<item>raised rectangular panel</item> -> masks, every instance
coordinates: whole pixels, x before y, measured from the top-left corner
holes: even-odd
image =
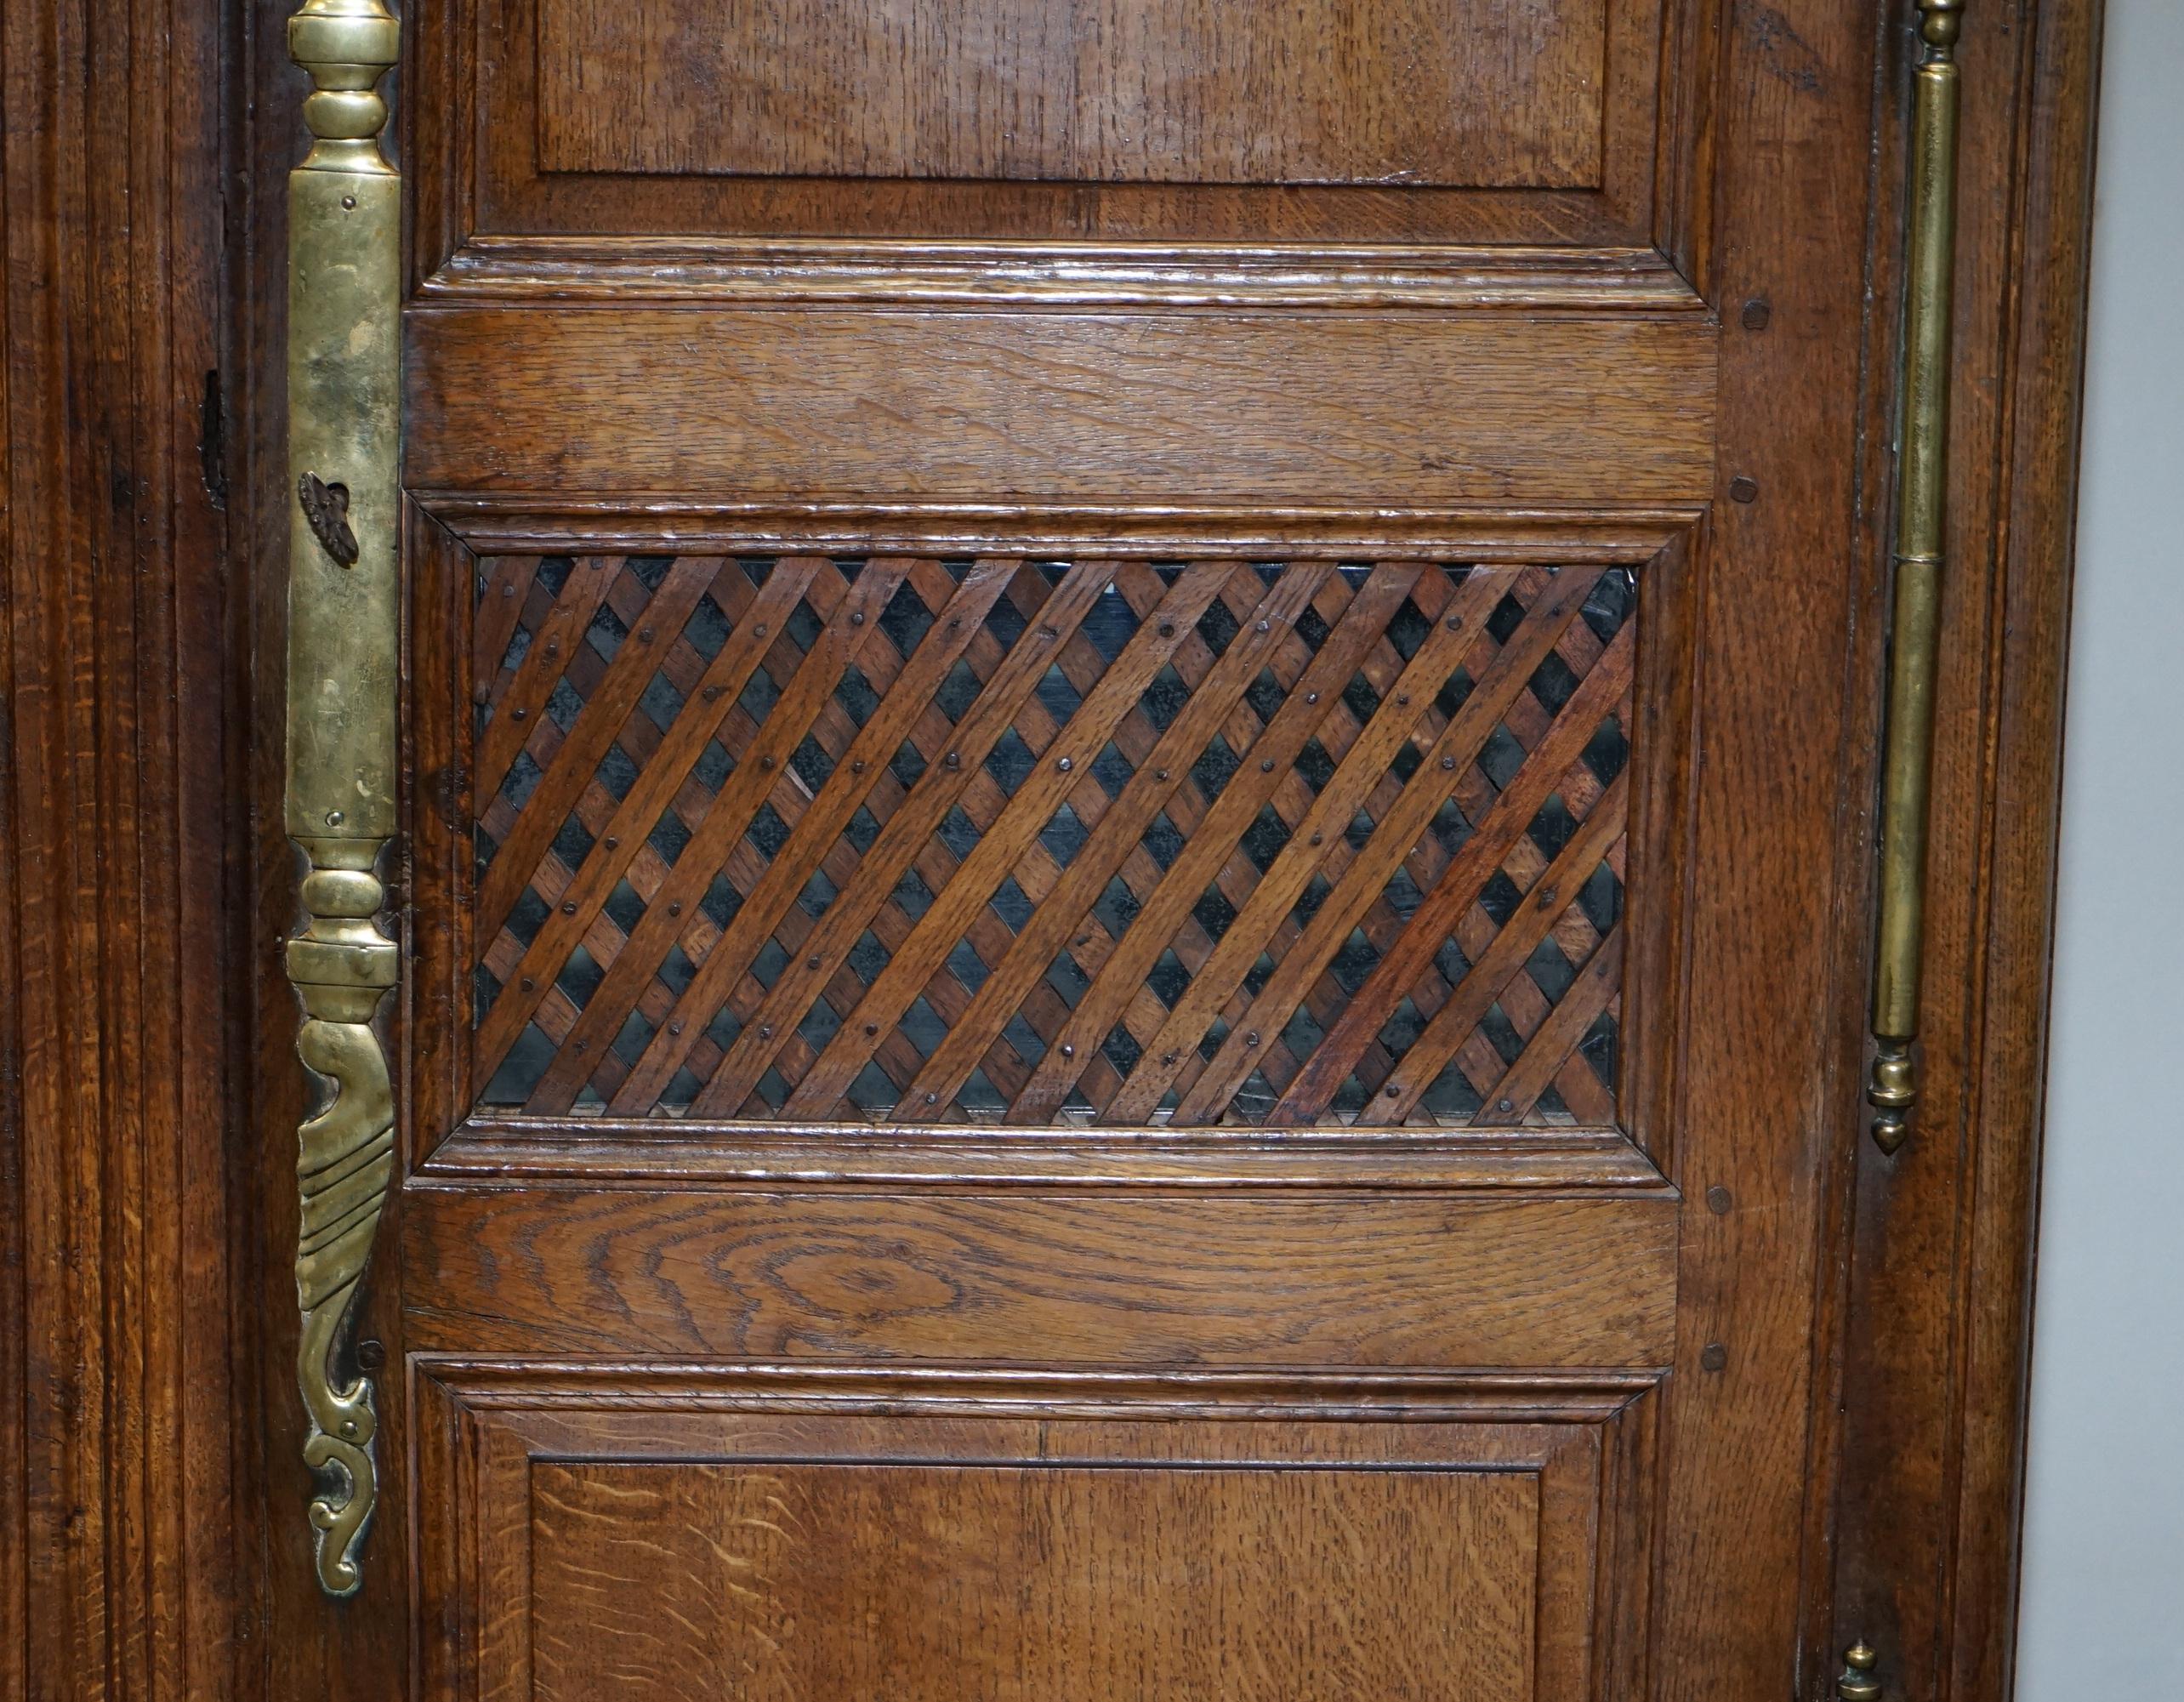
[[[819,5],[782,0],[452,0],[448,26],[429,40],[409,86],[423,253],[429,272],[475,238],[585,238],[587,256],[606,263],[632,239],[685,237],[709,242],[936,242],[1366,245],[1533,244],[1564,250],[1653,248],[1678,221],[1692,172],[1698,0],[1329,0],[1321,4],[1234,4],[1224,0],[907,0],[887,5]]]
[[[1601,165],[1607,0],[1340,0],[1317,5],[1237,5],[1223,0],[928,0],[894,5],[814,5],[797,0],[634,0],[617,5],[538,0],[539,163],[548,172],[1237,185],[1353,184],[1509,188],[1594,186]]]
[[[1106,1702],[1115,1697],[1267,1702],[1321,1695],[1487,1702],[1590,1695],[1598,1672],[1637,1671],[1654,1446],[1647,1378],[1486,1380],[1428,1373],[1352,1380],[1305,1375],[964,1373],[913,1369],[547,1367],[427,1363],[415,1385],[424,1694],[801,1702],[879,1695],[907,1702]]]
[[[1442,1470],[812,1462],[700,1464],[540,1462],[532,1481],[533,1695],[543,1702],[732,1697],[758,1702],[885,1696],[891,1702],[1107,1702],[1123,1697],[1268,1702],[1330,1689],[1388,1702],[1492,1702],[1530,1693],[1538,1508],[1535,1475]]]

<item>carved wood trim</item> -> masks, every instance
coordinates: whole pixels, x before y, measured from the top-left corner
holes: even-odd
[[[1535,311],[1707,311],[1707,303],[1657,249],[1305,245],[984,243],[472,235],[415,286],[420,300],[451,303],[693,302],[726,305],[964,304],[1047,308],[1140,305],[1277,310],[1482,308]]]

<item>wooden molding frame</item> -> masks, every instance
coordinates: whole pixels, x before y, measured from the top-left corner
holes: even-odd
[[[289,1011],[247,943],[286,923],[287,868],[262,852],[249,803],[276,763],[252,658],[279,653],[280,611],[253,566],[282,529],[278,328],[266,306],[282,246],[262,178],[288,145],[252,130],[245,112],[286,88],[276,4],[222,10],[173,0],[27,0],[5,22],[4,243],[0,678],[0,1696],[262,1697],[284,1687],[254,1632],[293,1568],[277,1542],[294,1500],[282,1392],[257,1387],[284,1345],[255,1339],[287,1273],[264,1252],[289,1230],[287,1172],[253,1145],[296,1106],[253,1104],[244,1082],[283,1078]],[[1807,1695],[1831,1693],[1836,1651],[1859,1635],[1881,1648],[1890,1694],[1938,1702],[2004,1702],[2010,1688],[2101,0],[1982,0],[1967,20],[1952,578],[1938,725],[1924,1129],[1894,1160],[1844,1130],[1828,1352],[1812,1456],[1837,1470],[1835,1494],[1815,1496],[1808,1563]],[[1874,315],[1867,607],[1880,609],[1893,313]],[[1897,83],[1880,101],[1894,125],[1908,65],[1908,13],[1875,2]],[[1886,236],[1875,243],[1876,300],[1890,300],[1901,256]],[[329,1623],[322,1645],[281,1663],[338,1659],[360,1633]],[[1891,130],[1876,167],[1889,214],[1903,139]],[[1877,712],[1882,636],[1875,626],[1861,656]],[[1846,950],[1865,950],[1864,915],[1846,909]]]
[[[222,177],[231,9],[183,0],[31,0],[0,22],[0,223],[6,364],[0,376],[0,1697],[229,1699],[245,1687],[250,1580],[236,1559],[253,1468],[237,1420],[254,1360],[235,1322],[253,1278],[235,1258],[230,1206],[245,1180],[236,1046],[248,1015],[234,972],[247,802],[237,575],[225,444],[234,370]]]
[[[1888,1693],[1936,1702],[2001,1702],[2012,1693],[2026,1405],[2090,213],[2102,0],[2022,0],[1967,13],[1953,439],[1952,555],[1937,708],[1924,1045],[1929,1085],[1922,1131],[1892,1160],[1860,1142],[1844,1272],[1841,1466],[1832,1561],[1835,1616],[1828,1651],[1863,1636],[1882,1651]],[[1898,30],[1895,74],[1908,79],[1908,28]]]

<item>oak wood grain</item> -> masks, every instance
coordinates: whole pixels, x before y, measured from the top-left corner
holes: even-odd
[[[1455,1201],[1390,1197],[1305,1201],[1134,1199],[1105,1196],[959,1198],[436,1187],[408,1191],[401,1243],[408,1337],[415,1351],[554,1357],[638,1352],[687,1357],[873,1354],[913,1358],[1141,1363],[1646,1367],[1662,1363],[1675,1330],[1675,1202],[1669,1197]]]
[[[992,501],[1005,498],[1282,502],[1657,507],[1702,501],[1713,488],[1714,328],[1693,315],[1525,317],[1509,315],[1262,316],[709,310],[695,312],[433,310],[412,314],[407,352],[408,480],[422,492],[720,492]]]
[[[1375,7],[1258,9],[1248,16],[1175,0],[1019,0],[1001,14],[933,1],[878,14],[738,7],[726,19],[691,4],[542,11],[536,0],[456,0],[413,60],[422,269],[429,274],[477,235],[714,235],[930,239],[1590,244],[1628,248],[1654,241],[1690,196],[1691,157],[1659,118],[1701,85],[1696,0],[1562,0],[1555,7],[1476,0],[1453,8]],[[1079,177],[1037,179],[1041,165]]]
[[[771,1699],[863,1696],[1089,1702],[1119,1695],[1273,1699],[1326,1689],[1394,1699],[1490,1699],[1531,1695],[1537,1485],[1517,1473],[988,1465],[538,1465],[532,1472],[534,1693],[543,1698],[734,1696]]]
[[[1233,184],[1379,183],[1507,188],[1596,187],[1602,146],[1607,0],[1561,0],[1520,9],[1502,0],[1230,9],[1201,0],[1017,0],[998,7],[947,0],[876,10],[651,0],[610,9],[540,0],[537,17],[539,168],[547,173]]]
[[[127,1694],[196,1702],[234,1697],[249,1682],[240,1641],[248,1620],[247,1261],[238,1261],[230,1166],[240,1150],[231,1063],[247,1004],[233,971],[240,948],[237,833],[246,788],[234,630],[245,580],[230,571],[232,373],[227,371],[220,88],[226,20],[192,4],[41,0],[0,14],[0,1695],[88,1701]]]
[[[1497,1674],[1516,1695],[1582,1695],[1606,1662],[1629,1663],[1642,1616],[1650,1520],[1631,1487],[1652,1445],[1651,1380],[1545,1375],[986,1372],[931,1367],[532,1367],[433,1360],[418,1380],[426,1540],[446,1562],[426,1574],[425,1682],[436,1691],[475,1670],[493,1696],[578,1681],[600,1688],[802,1683],[893,1656],[883,1688],[1014,1695],[1009,1674],[1028,1663],[1058,1694],[1129,1694],[1219,1682],[1219,1694],[1314,1694],[1330,1677],[1385,1687],[1462,1685],[1471,1669]],[[1327,1567],[1346,1578],[1370,1562],[1378,1575],[1323,1595],[1310,1580]],[[1401,1532],[1403,1555],[1375,1555],[1376,1532]],[[1430,1677],[1396,1649],[1436,1651]],[[1101,1676],[1093,1691],[1071,1688],[1077,1666]],[[1432,1580],[1426,1601],[1396,1577]],[[1444,1549],[1440,1528],[1469,1539]]]

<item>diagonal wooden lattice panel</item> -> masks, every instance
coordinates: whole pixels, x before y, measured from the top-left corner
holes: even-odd
[[[1615,1122],[1635,584],[1621,568],[1120,559],[501,556],[481,563],[475,635],[475,1098],[531,1113],[907,1123],[1349,1125]]]

